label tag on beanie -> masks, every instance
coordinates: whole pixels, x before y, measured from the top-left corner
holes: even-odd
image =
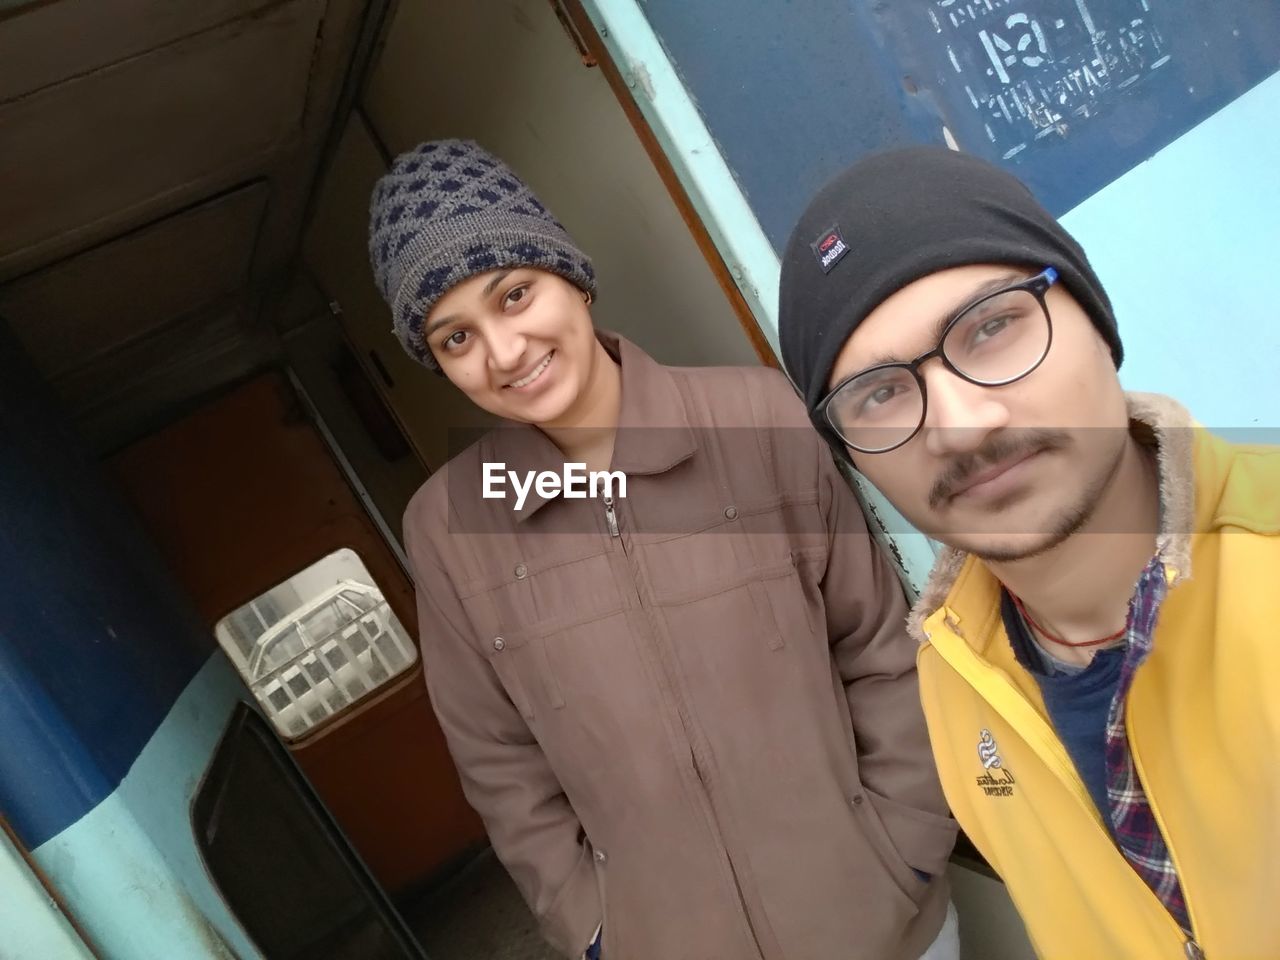
[[[849,248],[843,239],[837,226],[833,226],[822,233],[816,240],[811,243],[811,247],[824,273],[829,273],[839,261],[849,252]]]

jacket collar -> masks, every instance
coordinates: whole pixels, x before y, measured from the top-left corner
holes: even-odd
[[[669,470],[693,455],[698,447],[682,396],[671,371],[628,340],[613,332],[598,329],[595,336],[621,369],[621,398],[618,430],[610,469],[629,475],[659,474]],[[524,477],[529,471],[562,471],[565,456],[541,430],[528,424],[505,424],[492,431],[482,444],[483,460],[500,461]],[[538,511],[548,500],[531,488],[517,517],[519,523]]]
[[[1126,393],[1131,431],[1141,439],[1153,443],[1157,451],[1161,509],[1161,529],[1157,536],[1157,554],[1169,572],[1171,586],[1191,576],[1192,531],[1206,529],[1210,517],[1197,515],[1195,489],[1195,421],[1177,401],[1159,394]],[[958,618],[969,623],[985,622],[998,614],[999,584],[981,560],[963,551],[947,547],[939,554],[924,589],[908,617],[908,631],[918,642],[925,642],[924,621],[944,607]],[[990,632],[982,629],[975,636]]]

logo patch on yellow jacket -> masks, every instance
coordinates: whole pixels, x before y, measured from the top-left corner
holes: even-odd
[[[986,796],[1003,797],[1012,796],[1015,779],[1011,771],[1005,767],[998,751],[998,746],[989,730],[982,729],[978,746],[978,755],[985,772],[976,779],[976,783],[983,791]]]

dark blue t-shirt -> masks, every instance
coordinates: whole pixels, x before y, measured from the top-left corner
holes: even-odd
[[[1106,785],[1106,728],[1112,701],[1118,687],[1125,650],[1123,645],[1099,651],[1088,666],[1078,672],[1065,671],[1055,666],[1034,640],[1007,591],[1002,590],[1001,611],[1005,628],[1017,660],[1030,672],[1037,682],[1052,724],[1076,767],[1108,830],[1112,831]]]

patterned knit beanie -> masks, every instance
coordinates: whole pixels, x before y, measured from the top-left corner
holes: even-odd
[[[562,276],[586,292],[595,293],[595,274],[591,262],[529,189],[504,163],[471,141],[447,140],[425,143],[399,156],[373,192],[370,208],[369,252],[375,280],[393,315],[393,329],[408,354],[431,369],[439,369],[423,335],[425,317],[437,300],[453,287],[475,275],[500,268],[533,267]]]

